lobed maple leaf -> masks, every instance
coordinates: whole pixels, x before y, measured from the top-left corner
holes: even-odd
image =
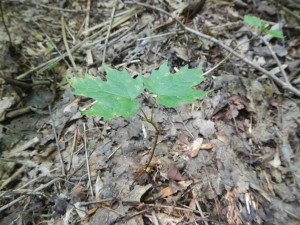
[[[92,108],[83,112],[84,114],[103,117],[106,121],[116,117],[121,116],[128,118],[135,114],[140,106],[139,102],[134,99],[144,91],[143,86],[143,82],[141,76],[139,76],[135,79],[131,78],[130,74],[125,70],[120,71],[112,69],[105,65],[104,66],[105,70],[107,73],[106,82],[100,79],[95,77],[88,74],[85,75],[85,80],[77,77],[70,79],[70,83],[74,89],[73,94],[80,95],[92,98],[98,101],[92,106]]]
[[[211,91],[202,91],[193,89],[192,87],[201,83],[205,78],[201,76],[203,73],[201,68],[192,69],[188,69],[187,65],[182,68],[174,74],[170,73],[169,69],[166,62],[160,66],[159,70],[153,70],[149,78],[143,78],[144,83],[147,89],[153,93],[157,95],[156,102],[163,105],[171,107],[176,107],[178,103],[182,102],[187,103],[191,103],[196,102],[196,99],[201,98]]]
[[[120,116],[128,118],[135,114],[140,106],[139,102],[134,99],[144,91],[144,85],[150,91],[157,95],[156,103],[171,107],[176,107],[179,102],[190,103],[197,101],[195,100],[203,97],[211,91],[201,91],[192,88],[205,80],[201,68],[195,69],[188,69],[188,66],[183,67],[175,74],[170,73],[167,63],[165,61],[158,70],[152,71],[150,78],[146,78],[139,76],[135,79],[131,78],[130,74],[125,70],[120,71],[112,69],[105,65],[104,66],[107,75],[106,77],[107,81],[103,81],[100,79],[90,75],[86,74],[84,79],[76,77],[69,80],[74,89],[73,94],[80,95],[92,98],[98,101],[92,106],[92,108],[83,112],[88,115],[100,116],[107,120]]]

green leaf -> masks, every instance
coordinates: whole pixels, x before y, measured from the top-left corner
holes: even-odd
[[[54,63],[50,65],[48,69],[53,69],[57,67],[58,65],[59,67],[59,63]]]
[[[139,102],[135,100],[138,95],[143,92],[143,85],[141,76],[139,76],[135,79],[131,78],[130,74],[125,70],[120,71],[112,69],[105,65],[104,66],[105,70],[107,73],[106,82],[98,78],[92,76],[88,74],[85,75],[85,79],[77,78],[77,77],[70,79],[70,83],[75,90],[72,92],[75,94],[93,98],[97,101],[90,110],[82,112],[88,115],[99,116],[103,117],[106,121],[116,117],[121,116],[128,118],[135,114],[140,106]]]
[[[245,15],[244,18],[244,22],[251,26],[261,27],[262,26],[262,22],[260,18],[253,16]]]
[[[262,22],[261,26],[263,30],[266,30],[270,25],[270,24],[263,22]]]
[[[283,32],[280,30],[269,30],[267,33],[272,36],[278,38],[284,38]]]
[[[193,69],[188,69],[187,65],[175,74],[171,74],[167,65],[167,61],[160,66],[159,70],[153,70],[151,74],[150,78],[143,78],[144,83],[147,89],[157,95],[157,103],[162,104],[166,106],[172,107],[176,107],[178,103],[182,102],[187,103],[191,103],[196,101],[196,99],[204,97],[204,96],[211,91],[200,91],[191,88],[205,80],[205,78],[201,76],[203,73],[201,68]]]

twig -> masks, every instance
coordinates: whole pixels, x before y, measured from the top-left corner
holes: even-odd
[[[74,155],[74,151],[77,145],[77,141],[78,129],[76,129],[74,133],[73,142],[71,148],[71,153],[69,163],[67,168],[67,172],[68,171],[71,169],[73,156]]]
[[[88,30],[89,24],[90,14],[90,10],[91,0],[88,0],[87,5],[86,17],[85,22],[85,30]],[[88,35],[88,31],[87,33],[84,35]]]
[[[116,14],[115,17],[114,22],[121,20],[124,18],[126,18],[134,13],[136,9],[134,8],[132,9],[130,9],[126,11]],[[84,34],[89,33],[95,30],[108,25],[110,21],[106,21],[89,28],[89,29],[82,32],[82,35],[86,35]],[[124,15],[126,16],[122,17],[120,16]]]
[[[224,59],[223,59],[212,68],[201,75],[204,76],[210,73],[220,66],[223,63],[232,56],[233,52],[239,48],[241,46],[246,43],[251,41],[253,39],[255,38],[253,38],[249,40],[247,40],[245,41],[236,46],[229,54],[228,53]]]
[[[121,148],[121,145],[118,145],[116,148],[104,161],[107,162],[112,158],[117,151],[118,150]]]
[[[84,13],[88,10],[78,10],[68,9],[56,7],[44,5],[45,4],[40,4],[38,5],[44,8],[47,8],[53,10],[61,11],[65,12],[78,13]]]
[[[287,75],[283,67],[282,66],[282,65],[272,48],[272,47],[269,42],[262,37],[259,38],[263,41],[270,51],[272,56],[276,62],[282,74],[284,79],[287,84],[291,85]]]
[[[151,36],[142,38],[138,38],[137,41],[141,41],[152,40],[158,38],[164,37],[166,36],[173,35],[182,34],[186,32],[182,30],[176,30],[178,31],[173,31],[161,34]]]
[[[18,169],[13,175],[8,178],[1,184],[0,189],[1,190],[14,180],[18,178],[21,174],[27,170],[29,169],[27,168],[23,165],[23,166]]]
[[[23,73],[15,78],[18,80],[26,78],[30,73],[37,71],[42,72],[46,70],[51,65],[58,62],[68,55],[68,53],[66,52],[62,54],[62,55],[50,60],[35,67]],[[86,38],[82,41],[80,42],[70,49],[70,51],[71,53],[76,51],[81,48],[84,44],[91,40],[92,40],[97,37],[103,33],[105,29],[103,29]],[[123,23],[129,19],[134,15],[135,9],[131,10],[128,10],[128,11],[124,16],[114,20],[113,28]]]
[[[198,198],[198,194],[196,192],[192,191],[193,198],[198,209],[200,213],[201,217],[205,218],[204,214],[199,203],[198,199],[196,198]],[[204,223],[205,225],[209,225],[207,221],[204,221]]]
[[[160,221],[159,221],[157,216],[154,210],[151,212],[153,219],[154,225],[160,225],[161,224]]]
[[[83,124],[84,134],[84,144],[85,154],[86,160],[86,164],[88,175],[89,181],[90,191],[93,198],[94,198],[94,194],[92,185],[90,171],[89,162],[89,158],[87,148],[86,134],[86,130],[85,123]]]
[[[202,33],[184,25],[180,20],[164,10],[144,3],[132,1],[126,1],[123,3],[128,4],[133,4],[141,6],[152,9],[153,10],[158,11],[170,17],[176,21],[183,28],[187,31],[196,35],[212,42],[220,46],[229,52],[232,52],[233,55],[244,61],[244,62],[265,74],[276,82],[280,85],[285,89],[290,91],[295,94],[295,95],[300,96],[300,90],[299,90],[290,84],[287,83],[283,81],[265,69],[251,61],[246,58],[245,56],[241,55],[228,46],[224,44],[215,38],[211,36]]]
[[[44,29],[38,24],[40,23],[38,23],[34,21],[34,22],[45,35],[47,39],[50,43],[55,49],[61,57],[62,54],[60,50],[59,50],[57,46],[48,35]],[[63,59],[64,61],[68,67],[71,67],[67,60],[64,58]]]
[[[0,0],[0,6],[2,21],[4,25],[6,31],[9,38],[10,45],[12,48],[13,44],[9,31],[5,21],[4,14],[4,12],[2,4],[2,0]]]
[[[277,1],[278,0],[271,0],[279,9],[279,10],[281,9],[286,12],[293,16],[299,21],[300,21],[300,16],[292,11],[283,5],[285,4],[285,3]]]
[[[7,209],[15,204],[20,201],[26,198],[27,196],[28,195],[23,195],[16,199],[5,205],[0,208],[0,212],[1,212]],[[31,192],[32,193],[38,192],[49,186],[54,183],[58,181],[63,180],[62,178],[56,178],[46,184],[40,186]]]
[[[112,26],[112,25],[114,18],[115,10],[117,3],[118,0],[114,0],[114,3],[113,8],[111,14],[109,26],[107,31],[107,35],[105,41],[102,60],[102,66],[105,62],[107,47],[108,42]]]
[[[76,71],[77,71],[77,67],[75,63],[74,59],[72,55],[68,44],[65,30],[66,26],[66,24],[64,20],[64,16],[61,16],[61,23],[62,29],[63,41],[67,52],[70,60],[75,70]]]
[[[173,210],[185,211],[188,212],[197,213],[201,214],[200,213],[198,210],[194,210],[189,208],[176,207],[167,205],[151,204],[144,204],[142,205],[156,208],[165,208]],[[203,217],[201,217],[196,220],[198,221],[203,221],[212,222],[214,224],[222,224],[229,225],[227,224],[229,223],[223,222],[218,221]],[[193,223],[195,222],[190,222],[186,223],[182,223],[184,224],[188,224]]]
[[[107,198],[109,199],[103,199],[95,201],[86,202],[82,202],[81,201],[80,206],[86,206],[92,204],[97,204],[102,203],[106,202],[104,203],[108,202],[112,202],[116,200],[117,199],[111,198]]]
[[[48,106],[48,107],[51,120],[52,124],[52,127],[55,139],[57,151],[59,156],[60,163],[62,168],[62,173],[65,177],[66,174],[64,166],[63,159],[61,154],[61,150],[60,147],[57,133],[55,128],[55,124],[52,114],[51,109],[51,105]]]

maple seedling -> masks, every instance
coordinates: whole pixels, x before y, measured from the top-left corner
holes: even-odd
[[[149,91],[155,94],[156,98],[155,102],[164,106],[176,108],[179,103],[194,103],[198,99],[207,95],[212,90],[206,91],[197,90],[192,88],[205,80],[205,79],[202,75],[203,73],[201,68],[189,69],[187,65],[174,74],[170,73],[167,62],[164,62],[158,70],[153,70],[150,77],[148,78],[138,75],[134,80],[126,70],[119,71],[104,65],[104,68],[107,74],[106,77],[106,81],[104,81],[99,78],[86,74],[84,79],[77,77],[71,78],[69,81],[71,85],[74,89],[73,94],[79,95],[95,99],[96,101],[94,105],[88,110],[81,112],[87,115],[99,116],[108,121],[114,118],[122,116],[125,118],[129,118],[135,114],[140,109],[141,112],[146,121],[153,126],[156,131],[150,156],[146,166],[137,175],[135,180],[143,174],[149,165],[154,153],[156,147],[159,131],[153,119],[153,110],[150,118],[147,117],[136,98],[147,89]]]
[[[259,18],[254,16],[245,15],[244,18],[244,22],[249,25],[253,27],[256,27],[260,29],[259,32],[261,34],[268,34],[276,38],[284,38],[283,32],[280,30],[273,30],[269,29],[270,24],[267,23],[263,21]]]

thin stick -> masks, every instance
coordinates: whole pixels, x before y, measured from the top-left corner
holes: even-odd
[[[154,39],[163,37],[171,35],[176,35],[185,33],[185,31],[183,30],[176,30],[178,31],[174,31],[161,34],[151,36],[142,38],[138,38],[137,41],[141,41],[152,40]]]
[[[261,37],[259,38],[263,41],[270,51],[272,56],[276,62],[280,70],[282,75],[283,75],[283,77],[285,80],[285,82],[291,85],[287,75],[283,67],[282,66],[282,65],[272,48],[272,47],[268,41],[266,40],[264,40],[266,39]]]
[[[0,208],[0,212],[1,212],[9,208],[18,202],[26,198],[27,196],[28,195],[23,195],[16,199],[5,205]],[[40,186],[31,192],[32,193],[38,192],[49,186],[54,183],[58,181],[62,180],[62,178],[56,178],[46,184]]]
[[[10,45],[13,46],[13,44],[9,31],[5,21],[4,14],[4,12],[2,4],[2,0],[0,0],[0,6],[2,21],[3,23],[6,31],[9,38]]]
[[[225,58],[223,59],[212,68],[201,75],[204,76],[210,73],[220,66],[223,63],[232,56],[233,52],[243,45],[244,44],[253,40],[254,38],[255,37],[251,38],[250,40],[247,40],[243,42],[238,45],[228,54],[227,54]]]
[[[78,129],[76,129],[74,133],[73,142],[71,148],[71,153],[69,163],[67,169],[68,172],[70,170],[72,165],[72,161],[75,149],[77,145],[77,141]]]
[[[40,23],[38,23],[34,21],[34,22],[40,29],[45,35],[47,39],[50,43],[55,49],[61,57],[62,54],[60,50],[59,50],[57,46],[48,35],[44,29],[38,24]],[[68,67],[71,67],[67,60],[64,58],[63,59],[64,61]]]
[[[88,10],[76,10],[61,8],[57,7],[49,6],[42,4],[40,4],[38,5],[44,8],[47,8],[53,10],[61,11],[65,12],[78,13],[84,13]]]
[[[64,44],[70,60],[75,70],[76,71],[77,71],[77,67],[75,63],[74,59],[72,55],[68,44],[65,30],[66,24],[64,20],[64,16],[61,16],[61,24],[62,28],[63,40]]]
[[[126,11],[116,14],[115,17],[114,21],[115,23],[117,19],[118,21],[123,18],[125,18],[129,15],[133,15],[133,13],[134,13],[136,9],[134,8],[132,9],[130,9]],[[108,25],[110,21],[106,21],[89,28],[89,29],[82,32],[82,35],[85,35],[85,33],[89,33],[95,30]],[[123,15],[125,15],[124,17],[120,17]]]
[[[86,17],[85,24],[85,30],[88,30],[89,24],[90,14],[90,10],[91,0],[88,0],[87,5]],[[88,31],[85,35],[87,36],[88,35]]]
[[[5,187],[11,182],[16,179],[24,172],[29,169],[27,168],[23,165],[23,166],[18,169],[14,174],[7,179],[1,184],[0,189],[1,190]]]
[[[111,14],[109,26],[107,31],[107,35],[105,41],[102,60],[102,66],[105,62],[107,47],[108,42],[112,26],[114,18],[115,12],[115,10],[117,3],[118,0],[114,0],[114,4]]]
[[[51,105],[48,106],[48,107],[51,120],[52,124],[52,127],[55,139],[57,151],[59,156],[60,163],[62,168],[62,172],[63,176],[66,176],[66,174],[64,166],[63,159],[61,154],[61,150],[60,147],[57,133],[55,128],[55,124],[52,114],[51,109]]]
[[[118,150],[121,148],[121,145],[118,145],[116,149],[105,159],[105,162],[108,162],[114,155],[117,151]]]
[[[142,204],[145,206],[156,208],[165,208],[173,210],[185,211],[188,212],[197,213],[201,214],[200,213],[198,210],[194,210],[189,208],[176,207],[167,205],[149,204]],[[204,221],[213,222],[213,224],[223,224],[227,225],[229,224],[225,222],[221,222],[213,220],[208,218],[202,217],[198,218],[197,217],[197,221]],[[186,222],[188,223],[183,223],[186,224],[195,223],[193,222]]]
[[[265,74],[276,82],[280,85],[285,89],[290,91],[295,94],[295,95],[300,96],[300,90],[299,90],[290,84],[287,83],[283,81],[274,75],[270,72],[251,61],[246,58],[245,56],[241,55],[228,46],[224,44],[215,38],[211,36],[202,33],[184,25],[180,20],[164,10],[144,3],[132,1],[126,1],[125,4],[133,4],[141,6],[152,9],[153,10],[158,11],[170,17],[176,21],[183,28],[187,31],[196,35],[212,42],[220,46],[229,52],[232,52],[233,55],[239,58],[246,63],[251,66]]]
[[[42,72],[49,68],[48,67],[54,63],[58,62],[68,55],[68,53],[66,52],[62,54],[62,55],[50,60],[35,67],[23,73],[16,78],[17,80],[26,78],[30,73],[37,71]],[[86,38],[82,41],[80,42],[70,49],[70,51],[71,53],[76,51],[89,41],[92,40],[102,34],[105,29],[101,29],[101,30]],[[123,23],[129,19],[134,15],[135,9],[131,10],[128,10],[128,13],[127,13],[122,17],[115,19],[113,26],[114,27],[115,27]]]
[[[84,145],[85,153],[86,161],[86,165],[88,173],[89,182],[90,190],[92,196],[94,199],[94,194],[92,185],[90,171],[89,162],[89,158],[87,149],[86,134],[86,130],[85,123],[83,124],[84,134]]]

